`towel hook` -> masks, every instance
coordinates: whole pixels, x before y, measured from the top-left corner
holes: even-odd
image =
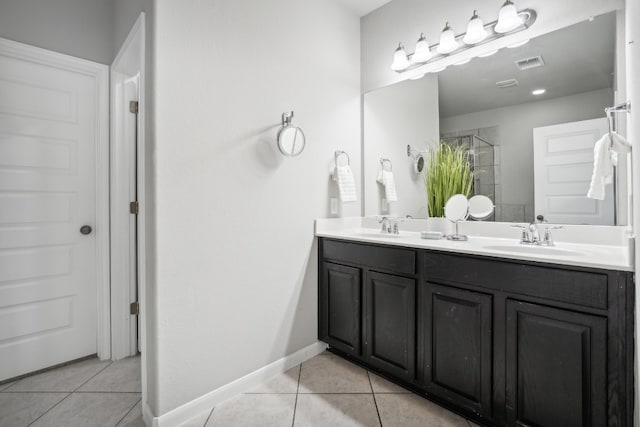
[[[386,162],[389,166],[388,172],[392,172],[392,162],[387,158],[380,158],[380,163],[383,170],[387,170],[385,168],[385,164]]]
[[[348,154],[344,151],[340,150],[336,150],[334,154],[335,160],[335,165],[337,168],[338,164],[338,159],[341,155],[345,155],[347,159],[347,165],[350,165],[350,158]]]

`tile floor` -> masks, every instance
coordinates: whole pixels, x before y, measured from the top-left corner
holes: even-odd
[[[305,427],[324,426],[339,427],[373,426],[396,427],[476,427],[473,423],[395,385],[374,374],[335,355],[325,352],[252,389],[196,417],[179,427]],[[57,427],[88,427],[92,426],[145,427],[141,417],[140,388],[140,361],[137,357],[115,362],[103,362],[93,359],[81,362],[0,386],[0,427],[44,426]]]
[[[302,427],[323,426],[340,427],[373,426],[396,427],[476,427],[473,423],[430,402],[364,369],[330,353],[326,352],[299,365],[246,393],[242,394],[195,418],[181,427],[245,427],[249,426],[272,427]]]
[[[103,361],[91,359],[69,365],[19,380],[13,383],[0,385],[0,427],[46,426],[51,427],[76,427],[105,426],[132,427],[145,426],[141,422],[140,389],[140,357],[132,357],[117,362]]]

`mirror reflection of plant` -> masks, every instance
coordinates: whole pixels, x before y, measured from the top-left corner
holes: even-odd
[[[444,207],[448,199],[455,194],[463,194],[468,197],[470,196],[473,183],[473,174],[469,157],[468,148],[464,146],[453,147],[441,141],[436,149],[430,150],[430,155],[425,176],[425,182],[429,217],[444,217]]]

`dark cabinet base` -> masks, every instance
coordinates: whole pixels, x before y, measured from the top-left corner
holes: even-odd
[[[575,267],[355,243],[320,238],[319,250],[319,339],[329,343],[331,351],[380,375],[481,425],[534,427],[579,426],[633,427],[634,359],[634,287],[632,273]]]

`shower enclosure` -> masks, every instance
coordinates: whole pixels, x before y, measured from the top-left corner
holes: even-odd
[[[443,138],[443,142],[455,148],[462,147],[468,152],[470,162],[474,177],[471,195],[484,195],[490,198],[496,206],[496,173],[495,150],[494,145],[482,138],[476,135],[465,135]],[[495,221],[495,214],[486,220]]]

